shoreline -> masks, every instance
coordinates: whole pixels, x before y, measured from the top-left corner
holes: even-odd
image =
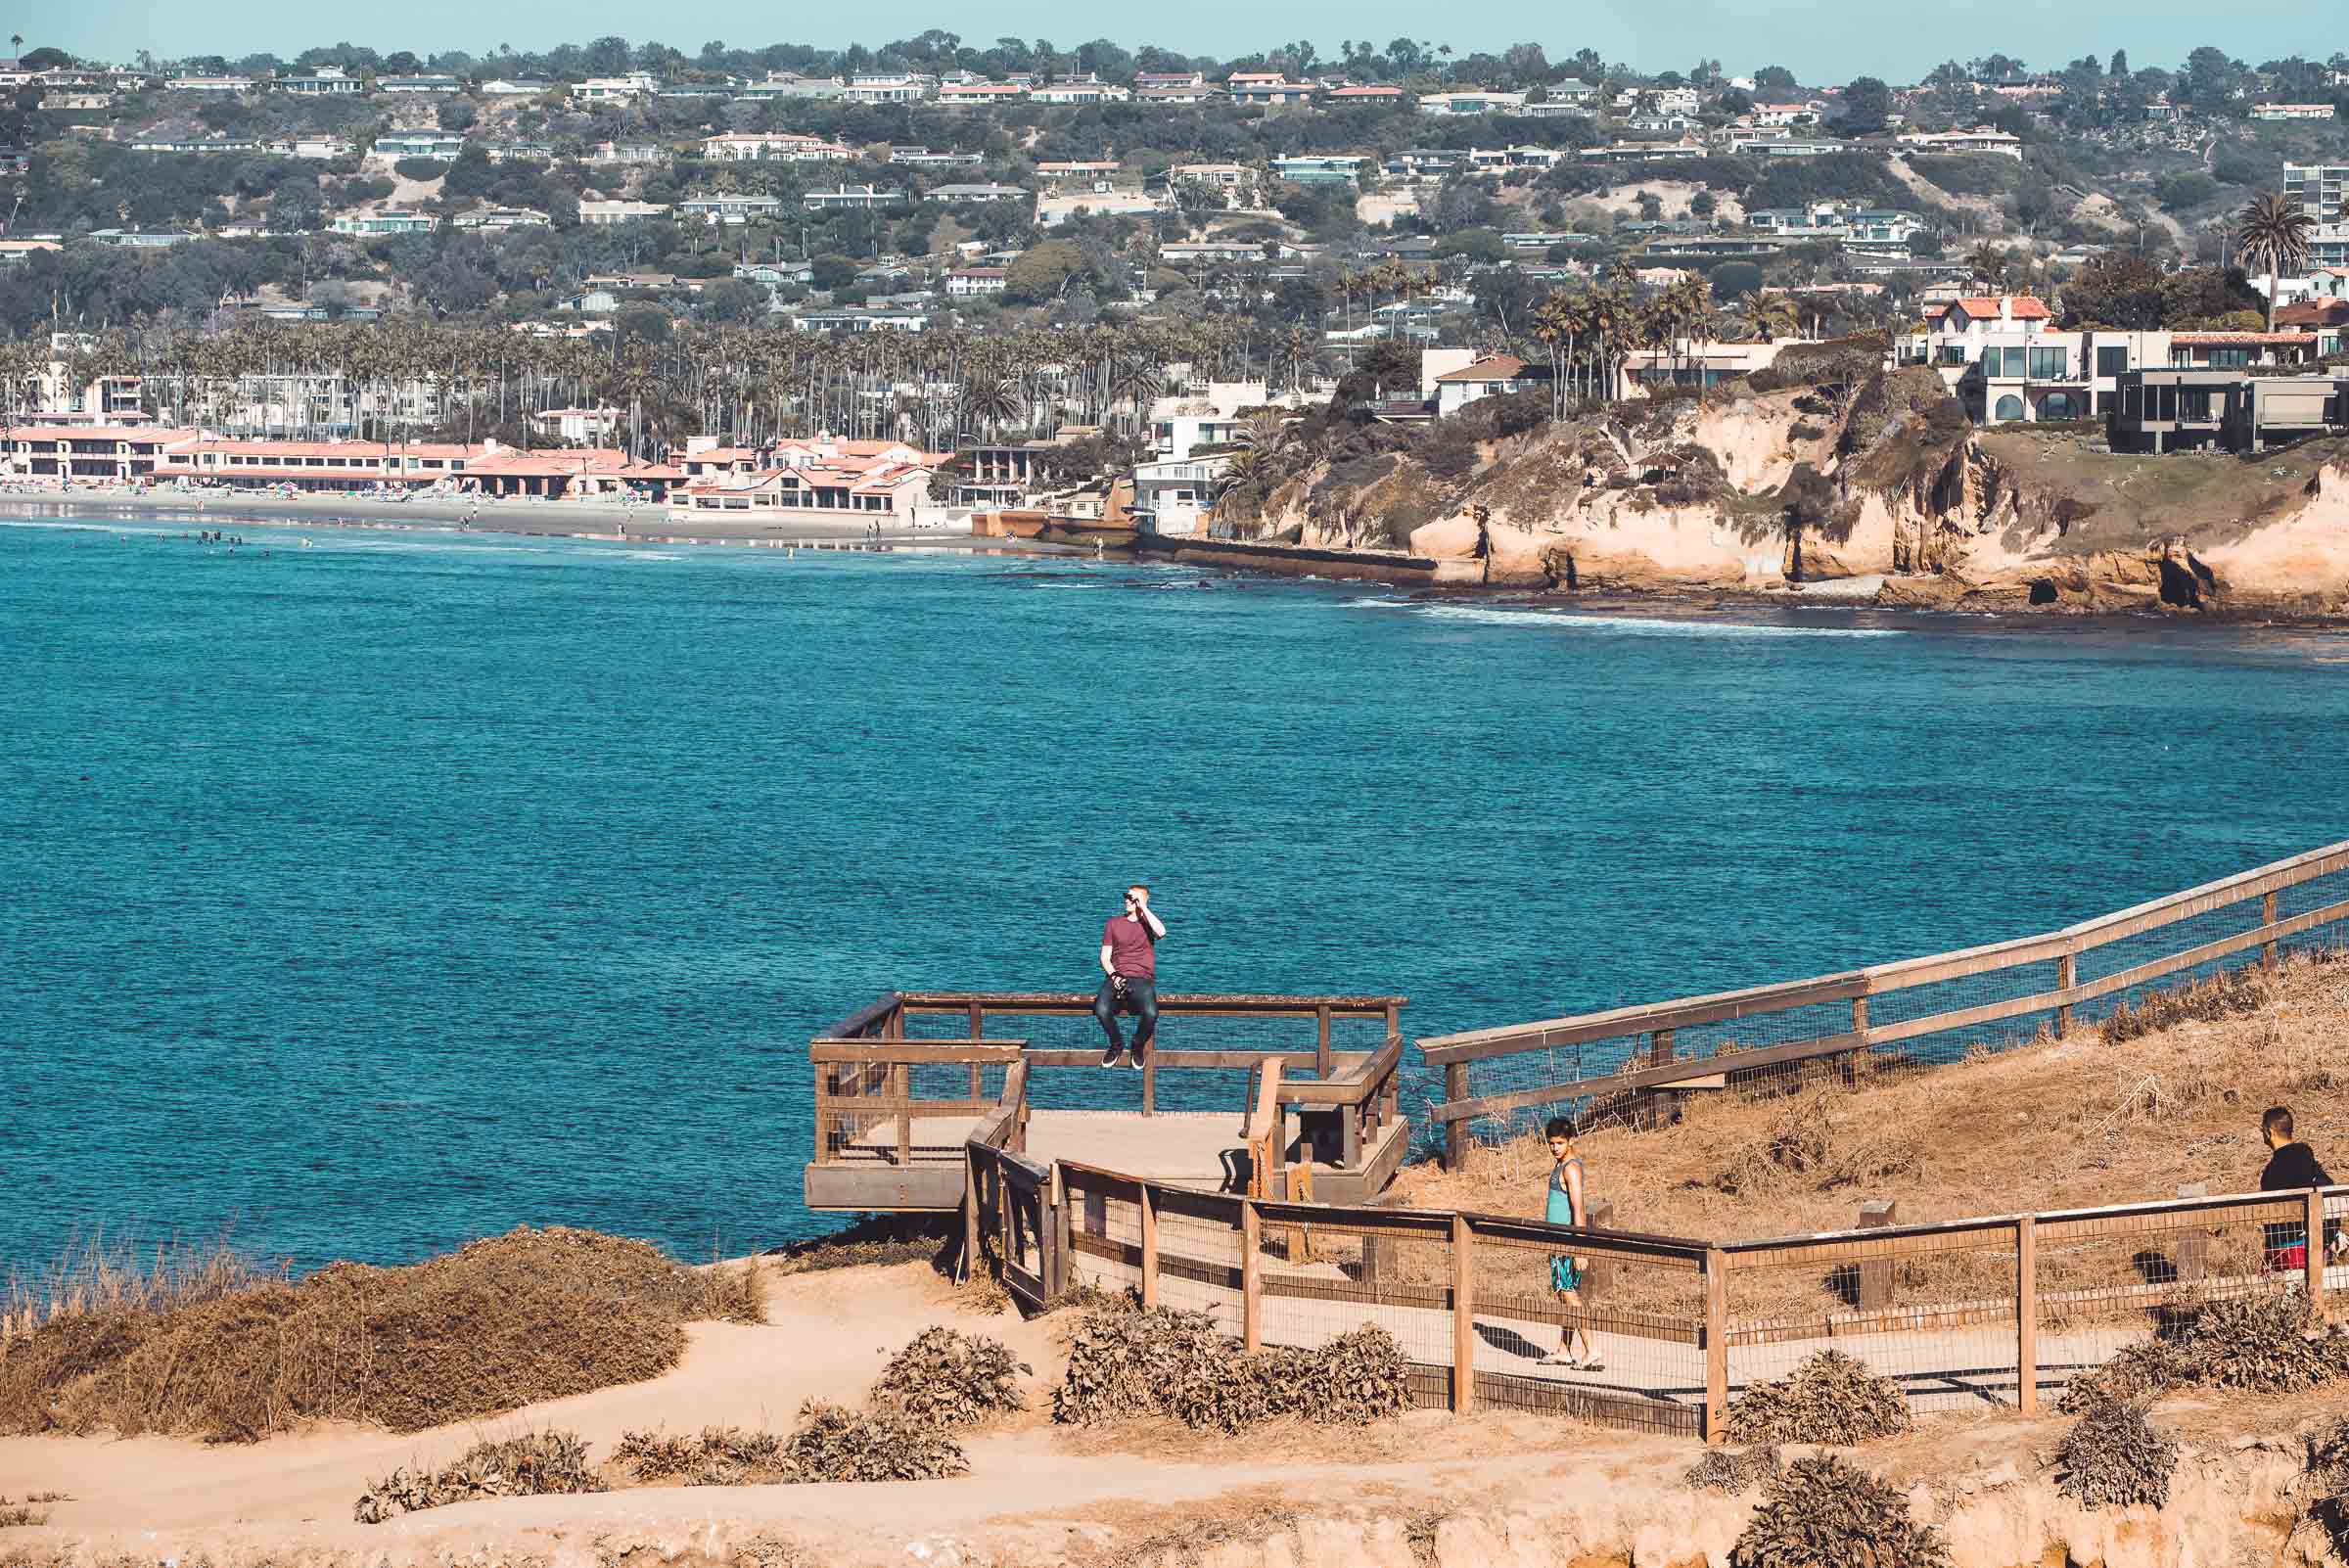
[[[973,533],[946,527],[869,530],[865,524],[801,519],[789,526],[677,523],[663,506],[628,507],[606,501],[523,500],[479,502],[454,496],[408,501],[362,497],[186,494],[182,491],[0,489],[0,517],[108,517],[210,528],[233,522],[395,531],[453,530],[463,533],[633,544],[969,554],[1189,567],[1245,578],[1390,588],[1424,603],[1485,606],[1494,610],[1588,614],[1669,613],[1699,619],[1758,612],[1823,612],[1921,624],[1986,623],[2003,627],[2191,627],[2323,631],[2349,631],[2349,616],[2268,604],[2203,605],[2198,607],[1970,609],[1880,601],[1873,593],[1855,593],[1843,578],[1766,589],[1701,585],[1546,591],[1521,584],[1494,585],[1427,581],[1431,561],[1389,553],[1233,540],[1185,540],[1106,555],[1078,546]]]
[[[789,526],[677,523],[663,505],[628,506],[606,501],[521,500],[477,502],[471,497],[438,497],[408,501],[334,496],[225,495],[169,491],[0,489],[0,515],[118,517],[144,521],[182,521],[207,529],[238,521],[384,530],[452,530],[473,534],[569,538],[624,543],[829,549],[922,548],[990,554],[1085,555],[1076,547],[976,535],[949,528],[884,528],[876,532],[863,523],[796,520]]]

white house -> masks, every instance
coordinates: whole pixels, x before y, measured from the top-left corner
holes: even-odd
[[[1007,269],[999,267],[969,267],[952,270],[946,274],[946,293],[949,298],[970,298],[1002,294],[1006,286]]]
[[[590,77],[571,88],[571,96],[575,101],[584,103],[623,101],[650,96],[656,91],[658,84],[652,73],[640,71],[606,77]]]
[[[1212,509],[1218,481],[1231,464],[1228,453],[1203,457],[1138,462],[1132,471],[1135,498],[1131,509],[1142,531],[1165,535],[1186,535],[1198,532]]]

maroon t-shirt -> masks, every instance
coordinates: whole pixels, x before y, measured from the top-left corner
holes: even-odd
[[[1146,925],[1132,916],[1113,917],[1104,924],[1103,941],[1111,949],[1111,963],[1116,974],[1128,979],[1155,980],[1154,942]]]

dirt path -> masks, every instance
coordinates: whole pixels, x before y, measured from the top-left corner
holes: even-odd
[[[1279,1477],[1336,1499],[1372,1495],[1430,1499],[1526,1482],[1552,1468],[1558,1424],[1530,1417],[1458,1424],[1446,1412],[1421,1412],[1371,1434],[1233,1440],[1171,1431],[1103,1435],[1051,1427],[1048,1390],[1063,1366],[1055,1340],[1061,1321],[975,1312],[924,1264],[799,1275],[773,1282],[765,1325],[695,1324],[683,1364],[659,1379],[537,1406],[507,1417],[402,1436],[344,1424],[248,1446],[208,1446],[178,1439],[0,1438],[0,1473],[10,1494],[64,1492],[44,1528],[10,1532],[9,1542],[155,1554],[161,1546],[258,1555],[296,1549],[386,1553],[400,1561],[478,1549],[533,1550],[612,1533],[684,1543],[721,1519],[734,1533],[768,1527],[813,1548],[825,1565],[904,1560],[904,1541],[980,1532],[1016,1519],[1057,1542],[1085,1521],[1142,1518],[1175,1505],[1203,1505]],[[935,1323],[1000,1337],[1035,1368],[1029,1415],[966,1443],[972,1473],[957,1479],[904,1484],[631,1489],[591,1496],[508,1499],[456,1505],[369,1527],[352,1522],[351,1504],[370,1482],[398,1466],[443,1464],[476,1440],[552,1426],[573,1429],[604,1455],[624,1430],[655,1427],[689,1433],[711,1424],[788,1430],[806,1399],[859,1403],[887,1357]],[[1589,1434],[1589,1446],[1630,1462],[1684,1462],[1684,1442]]]

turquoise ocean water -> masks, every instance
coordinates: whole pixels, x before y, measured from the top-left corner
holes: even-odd
[[[1128,879],[1147,878],[1174,932],[1160,958],[1170,990],[1405,992],[1417,1035],[1806,974],[2048,928],[2348,835],[2349,637],[1793,612],[1748,618],[1586,617],[1406,603],[1373,588],[1204,579],[1186,571],[934,555],[817,555],[227,524],[254,543],[233,552],[177,537],[182,525],[0,520],[0,1267],[38,1267],[74,1235],[217,1231],[299,1261],[409,1259],[523,1221],[652,1236],[689,1256],[751,1249],[826,1227],[797,1204],[809,1134],[806,1038],[889,987],[1089,988],[1099,928]]]

